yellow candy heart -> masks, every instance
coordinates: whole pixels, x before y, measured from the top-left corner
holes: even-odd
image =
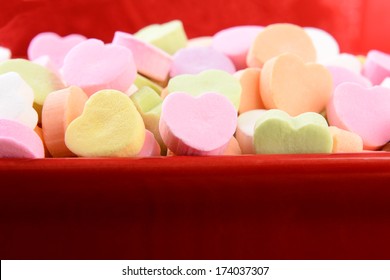
[[[132,101],[124,93],[114,90],[101,90],[91,96],[85,105],[83,114],[70,123],[66,131],[65,138],[66,145],[75,155],[86,157],[123,157],[136,156],[142,148],[145,137],[145,127],[141,116],[138,112]]]

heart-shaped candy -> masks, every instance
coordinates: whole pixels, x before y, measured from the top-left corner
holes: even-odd
[[[193,96],[197,96],[206,92],[216,92],[221,94],[228,98],[237,110],[238,110],[240,102],[241,92],[241,86],[239,81],[233,76],[224,71],[218,70],[206,70],[197,75],[183,75],[177,76],[171,79],[168,84],[167,89],[168,94],[175,92],[185,92]]]
[[[123,157],[136,156],[141,150],[144,143],[145,135],[145,127],[142,119],[130,98],[123,93],[115,90],[102,90],[92,95],[86,103],[82,114],[68,125],[65,136],[65,142],[70,151],[79,156],[88,157]]]
[[[133,83],[136,77],[136,69],[132,53],[127,48],[116,45],[105,45],[102,41],[95,39],[88,39],[71,49],[65,57],[62,71],[64,80],[69,86],[73,85],[81,87],[89,96],[98,91],[104,89],[113,89],[125,92]]]
[[[151,44],[163,50],[172,55],[173,54],[180,49],[186,47],[187,42],[187,38],[182,22],[179,20],[175,20],[162,24],[154,24],[144,27],[134,34],[135,37]]]
[[[261,98],[260,89],[260,82],[261,70],[258,68],[246,68],[235,73],[234,76],[236,78],[240,81],[241,87],[242,88],[240,102],[239,110],[239,114],[252,110],[257,109],[265,109],[263,102]]]
[[[135,62],[138,72],[145,76],[157,81],[161,82],[165,82],[169,75],[169,73],[172,63],[172,59],[170,55],[158,48],[148,43],[143,41],[128,33],[117,31],[114,36],[112,43],[115,45],[123,46],[129,49],[133,53]]]
[[[44,67],[32,62],[22,59],[10,59],[0,64],[0,75],[9,72],[14,72],[18,73],[21,77],[32,89],[34,93],[34,108],[37,112],[40,119],[43,104],[48,94],[56,90],[64,88],[63,84],[59,77]]]
[[[220,31],[213,36],[212,44],[213,48],[221,52],[231,59],[237,69],[242,69],[246,68],[246,59],[249,50],[257,35],[265,28],[261,26],[249,26],[237,26],[228,28]]]
[[[224,152],[236,129],[237,117],[236,111],[230,102],[223,96],[217,93],[205,93],[197,97],[192,96],[182,92],[176,92],[167,96],[163,103],[160,121],[160,133],[167,147],[176,155],[219,155]]]
[[[20,77],[20,75],[14,72],[11,72],[0,75],[0,119],[8,119],[18,121],[29,127],[33,130],[36,126],[38,121],[38,116],[37,112],[33,109],[34,93],[30,86]]]
[[[332,150],[333,141],[325,118],[321,115],[316,113],[310,112],[302,114],[296,117],[291,117],[286,113],[280,110],[270,110],[261,116],[255,124],[254,141],[255,150],[257,154],[291,154],[314,153],[330,153]]]
[[[148,87],[142,87],[135,93],[130,97],[136,107],[142,118],[144,122],[146,129],[153,133],[154,137],[158,142],[160,146],[163,153],[167,152],[166,151],[166,147],[161,137],[159,129],[159,124],[161,112],[161,107],[163,100],[152,88]]]
[[[284,111],[293,116],[296,116],[305,112],[322,112],[324,109],[332,93],[332,78],[330,72],[322,65],[314,63],[304,63],[298,56],[291,54],[283,54],[266,62],[262,70],[260,88],[261,96],[265,106],[268,109],[279,109]]]
[[[11,51],[7,48],[0,46],[0,62],[6,61],[6,60],[10,59],[12,54],[11,55]]]
[[[357,84],[351,83],[343,83],[336,88],[330,101],[327,107],[327,116],[329,124],[355,133],[362,137],[365,149],[373,150],[378,148],[390,141],[390,89],[384,87],[378,86],[367,88]]]
[[[318,28],[310,27],[304,27],[305,32],[308,34],[312,41],[316,50],[317,58],[317,63],[322,63],[334,58],[334,57],[338,56],[340,52],[338,43],[334,37],[330,34],[324,30]]]
[[[362,152],[363,150],[363,142],[361,137],[355,133],[348,131],[344,130],[334,126],[330,126],[329,129],[331,134],[333,138],[333,147],[332,152],[335,153],[353,153]]]
[[[16,121],[3,119],[0,119],[0,158],[44,158],[44,147],[42,141],[38,135],[34,130]]]
[[[203,71],[213,69],[217,69],[225,71],[232,74],[236,71],[235,67],[231,60],[223,53],[211,47],[190,47],[188,48],[184,48],[178,51],[173,57],[173,61],[170,73],[170,77],[174,77],[179,75],[188,74],[197,74]]]
[[[250,67],[262,67],[266,61],[284,53],[291,53],[297,55],[305,62],[316,62],[316,51],[313,43],[311,39],[304,29],[294,24],[282,23],[277,24],[273,24],[266,27],[257,35],[248,53],[247,60],[247,65]]]
[[[367,55],[363,70],[363,74],[368,78],[369,78],[374,85],[378,85],[382,83],[382,82],[385,78],[390,76],[390,55],[376,50],[370,50]]]
[[[62,37],[55,33],[51,32],[44,32],[37,35],[32,39],[30,43],[27,51],[29,60],[33,60],[37,59],[42,56],[48,56],[57,69],[59,69],[62,67],[64,58],[68,51],[78,44],[86,40],[87,39],[83,35],[75,34],[71,34],[67,36]]]
[[[75,155],[65,146],[65,133],[68,125],[83,112],[84,106],[88,98],[88,96],[78,87],[74,86],[50,93],[47,97],[44,104],[42,112],[42,124],[44,137],[46,145],[50,153],[54,157],[69,157]]]

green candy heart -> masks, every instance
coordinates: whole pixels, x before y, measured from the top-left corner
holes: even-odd
[[[172,55],[178,50],[187,46],[187,38],[182,22],[179,20],[175,20],[162,24],[155,24],[147,26],[143,28],[133,35],[139,39],[149,43],[163,50]]]
[[[256,154],[295,154],[318,153],[330,153],[332,150],[333,142],[328,125],[324,117],[317,113],[310,112],[301,114],[296,117],[292,117],[285,112],[280,110],[269,110],[258,119],[255,125],[254,138],[254,143]]]
[[[169,81],[167,88],[168,94],[177,91],[181,92],[185,92],[193,96],[198,96],[206,92],[217,92],[223,95],[228,98],[238,111],[241,95],[241,85],[238,79],[228,73],[224,71],[218,70],[206,70],[196,75],[192,75],[188,74],[176,76]]]

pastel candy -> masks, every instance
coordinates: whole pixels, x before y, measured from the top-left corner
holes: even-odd
[[[254,135],[254,143],[256,154],[290,154],[323,153],[330,153],[332,150],[333,141],[325,118],[319,114],[311,112],[304,113],[296,117],[291,117],[286,113],[280,110],[270,110],[261,116],[256,123]]]
[[[237,119],[236,111],[230,102],[223,96],[217,93],[205,93],[197,97],[194,97],[182,92],[176,92],[167,96],[163,103],[159,127],[162,138],[168,148],[176,155],[195,155],[199,156],[218,155],[222,154],[226,149],[235,131]]]
[[[33,38],[30,43],[27,51],[29,60],[34,60],[42,56],[48,56],[56,68],[59,69],[62,67],[65,55],[75,46],[80,43],[86,40],[85,36],[78,34],[72,34],[62,37],[55,33],[51,32],[44,32],[40,33]]]
[[[357,84],[349,83],[343,83],[336,88],[332,97],[327,107],[327,117],[330,125],[356,133],[363,139],[364,149],[371,150],[377,149],[390,141],[390,89],[378,86],[369,88],[363,87]]]
[[[229,57],[234,64],[237,70],[243,69],[247,66],[246,62],[246,58],[248,54],[250,48],[252,44],[257,36],[265,27],[259,26],[255,26],[250,25],[246,26],[238,26],[225,29],[220,31],[213,36],[212,47]]]
[[[363,142],[362,138],[358,135],[352,132],[344,130],[334,126],[330,126],[329,129],[333,139],[333,146],[332,153],[351,153],[362,152],[363,150]]]
[[[9,72],[4,74],[0,75],[0,119],[7,119],[17,121],[27,126],[32,129],[36,127],[38,120],[38,116],[37,112],[33,109],[34,93],[32,89],[20,76],[20,75],[14,72]]]
[[[305,32],[308,34],[312,41],[316,50],[317,60],[318,63],[322,63],[332,59],[337,56],[338,56],[340,52],[338,43],[333,36],[324,30],[318,28],[312,27],[304,27]]]
[[[143,146],[141,150],[138,154],[137,156],[140,157],[145,157],[160,156],[161,151],[160,146],[154,137],[153,133],[147,130],[145,130],[145,140]]]
[[[382,87],[390,88],[390,77],[388,77],[384,79],[381,84]]]
[[[13,120],[0,119],[0,158],[44,158],[44,147],[42,142],[40,138],[33,129]]]
[[[51,155],[47,148],[47,147],[44,140],[43,131],[41,127],[37,126],[34,128],[34,132],[38,135],[42,142],[44,146],[44,151],[45,157],[51,157]]]
[[[159,94],[161,93],[162,89],[162,87],[156,83],[145,77],[139,74],[137,74],[136,78],[134,82],[134,83],[138,88],[139,89],[146,86],[151,88]]]
[[[130,97],[141,116],[144,122],[146,129],[153,133],[154,136],[160,145],[162,153],[165,153],[166,149],[165,145],[161,137],[159,129],[159,124],[161,112],[161,108],[163,100],[154,90],[148,87],[143,87]]]
[[[121,92],[114,90],[102,90],[92,95],[88,100],[85,105],[83,113],[68,125],[65,136],[65,142],[70,151],[79,156],[86,157],[128,157],[135,156],[141,151],[145,138],[145,127],[141,117],[130,98]]]
[[[382,83],[382,82],[385,78],[390,76],[390,55],[387,54],[376,50],[371,50],[368,54],[366,60],[365,65],[364,63],[363,74],[368,78],[369,78],[374,85],[378,85]]]
[[[43,56],[41,56],[31,61],[33,62],[44,67],[55,74],[59,79],[62,79],[62,75],[58,67],[55,65],[54,64],[49,56],[45,55]]]
[[[256,109],[265,109],[263,102],[261,98],[260,89],[260,82],[261,70],[257,68],[247,68],[239,71],[234,74],[234,75],[240,82],[242,90],[241,92],[241,96],[239,110],[240,115],[245,112]]]
[[[0,46],[0,62],[2,62],[10,59],[12,54],[10,50],[7,48]]]
[[[332,77],[329,71],[322,65],[314,63],[306,63],[297,56],[292,54],[283,54],[266,62],[262,70],[260,86],[261,97],[266,108],[269,109],[279,109],[284,111],[293,116],[296,116],[305,112],[317,112],[319,113],[323,111],[332,93]]]
[[[333,84],[333,90],[339,85],[345,82],[350,82],[354,83],[359,84],[365,87],[369,87],[372,86],[371,82],[366,78],[360,74],[358,74],[355,72],[346,68],[337,66],[329,66],[327,67],[326,67],[330,72],[332,76]]]
[[[62,69],[63,77],[67,84],[77,86],[83,89],[89,96],[98,91],[104,89],[114,89],[120,91],[126,91],[134,81],[136,76],[136,69],[132,53],[127,48],[116,45],[105,45],[102,41],[95,39],[88,39],[71,49],[65,57],[64,64]]]
[[[169,54],[173,54],[180,49],[186,47],[187,43],[187,38],[182,22],[179,20],[175,20],[162,24],[155,24],[147,26],[143,28],[134,34],[135,37],[151,44],[163,50]]]
[[[230,59],[225,55],[219,51],[214,49],[210,47],[191,47],[179,50],[173,57],[173,61],[170,73],[170,77],[174,77],[179,75],[188,74],[197,74],[203,71],[211,69],[216,69],[225,71],[232,74],[236,71],[235,67]]]
[[[50,93],[47,97],[44,104],[42,112],[42,120],[43,132],[46,145],[50,153],[54,157],[67,157],[76,156],[67,147],[65,143],[65,133],[68,126],[74,119],[81,115],[88,97],[81,88],[80,88],[74,86]]]
[[[235,137],[232,137],[228,144],[228,145],[226,149],[223,154],[223,155],[227,156],[240,155],[242,154],[241,149],[238,142]]]
[[[187,47],[207,47],[212,46],[213,42],[213,37],[211,36],[200,36],[202,37],[197,37],[189,39],[187,42]]]
[[[254,154],[255,152],[253,138],[254,140],[254,131],[255,125],[257,121],[267,110],[260,109],[248,111],[238,116],[237,125],[235,136],[241,148],[242,154]]]
[[[342,53],[332,59],[325,61],[321,63],[327,66],[336,66],[345,68],[350,70],[356,73],[356,74],[360,74],[362,70],[362,65],[358,58],[354,55],[346,53]]]
[[[60,78],[50,71],[44,67],[29,61],[22,59],[10,59],[0,64],[0,75],[9,72],[14,72],[18,73],[27,84],[33,89],[34,95],[34,108],[37,112],[40,120],[40,118],[43,104],[45,100],[47,95],[53,91],[61,89],[65,87]]]
[[[296,25],[285,23],[275,24],[269,25],[262,30],[255,39],[248,53],[247,60],[247,65],[250,67],[262,67],[264,63],[270,59],[275,57],[284,53],[291,53],[297,55],[305,62],[316,62],[316,51],[312,41],[304,29]]]
[[[134,59],[138,72],[143,75],[154,80],[162,82],[168,78],[172,62],[171,56],[166,53],[158,48],[148,43],[144,42],[130,34],[123,32],[116,31],[113,40],[113,44],[123,46],[131,50],[134,56]]]
[[[238,110],[240,102],[241,92],[241,86],[239,81],[232,75],[224,71],[218,70],[207,70],[195,75],[183,75],[177,76],[171,79],[168,84],[167,89],[167,94],[178,91],[187,93],[193,96],[198,96],[206,92],[217,92],[224,96],[228,98],[237,110]]]

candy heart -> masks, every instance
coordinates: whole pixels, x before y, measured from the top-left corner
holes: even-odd
[[[187,38],[182,22],[179,20],[175,20],[162,24],[155,24],[147,26],[143,28],[134,34],[135,37],[151,44],[165,51],[170,54],[173,54],[180,49],[186,47],[187,42]]]
[[[305,32],[308,34],[312,41],[316,50],[317,58],[317,63],[322,63],[332,59],[337,56],[338,56],[340,52],[338,43],[333,36],[324,30],[318,28],[310,27],[304,27]]]
[[[249,26],[237,26],[228,28],[220,31],[213,36],[212,44],[213,48],[221,52],[231,59],[237,69],[242,69],[246,68],[246,58],[248,54],[250,48],[252,44],[257,36],[265,27],[259,26]]]
[[[262,67],[265,62],[270,59],[284,53],[291,53],[300,57],[305,62],[316,62],[316,51],[312,41],[304,29],[296,25],[284,23],[281,24],[273,24],[268,26],[261,31],[255,39],[248,53],[247,60],[247,65],[250,67]]]
[[[167,96],[163,103],[159,127],[162,138],[169,149],[176,155],[217,155],[221,154],[226,150],[227,146],[233,135],[236,127],[237,117],[236,111],[230,102],[223,96],[217,93],[205,93],[197,97],[194,97],[182,92],[176,92]]]
[[[260,89],[260,82],[261,70],[257,68],[247,68],[239,71],[234,74],[234,75],[240,82],[242,88],[240,102],[239,110],[239,114],[252,110],[257,109],[265,109],[263,102],[261,98]]]
[[[243,154],[253,154],[255,153],[253,140],[254,136],[254,128],[257,121],[267,110],[259,109],[257,110],[251,110],[239,115],[237,122],[237,126],[235,135],[240,147]]]
[[[366,78],[360,74],[358,74],[355,72],[346,68],[337,66],[327,66],[327,68],[330,72],[332,76],[333,84],[333,90],[339,85],[345,82],[351,82],[359,84],[365,87],[369,87],[372,86],[371,82]]]
[[[362,69],[362,65],[358,58],[354,55],[346,53],[342,53],[337,56],[331,59],[322,62],[323,65],[330,66],[336,66],[345,68],[350,70],[356,73],[356,74],[360,74]]]
[[[0,119],[0,158],[44,158],[44,147],[40,137],[36,134],[34,130],[16,121],[3,119]]]
[[[197,37],[189,39],[187,43],[187,47],[196,47],[200,46],[203,47],[207,47],[212,46],[213,41],[213,37],[209,36],[200,36],[202,37]]]
[[[86,103],[83,113],[69,124],[65,136],[65,142],[67,147],[76,155],[86,157],[123,157],[136,156],[140,151],[144,143],[145,135],[145,127],[141,117],[131,100],[124,93],[114,90],[102,90],[92,95]]]
[[[22,123],[32,129],[36,127],[38,120],[38,116],[37,112],[33,108],[34,94],[31,88],[20,76],[20,75],[14,72],[11,72],[0,75],[0,119],[8,119],[18,121]]]
[[[180,91],[185,92],[193,96],[197,96],[203,93],[208,92],[217,92],[223,95],[229,99],[237,110],[238,110],[240,102],[241,92],[241,86],[239,81],[233,76],[229,74],[224,71],[218,70],[207,70],[197,75],[183,75],[177,76],[171,79],[168,84],[167,89],[167,93],[169,94],[173,92]]]
[[[351,153],[362,152],[363,150],[363,141],[361,137],[355,133],[348,131],[344,130],[334,126],[330,126],[329,129],[333,139],[333,146],[332,153]]]
[[[368,78],[369,78],[374,85],[379,85],[385,78],[390,76],[390,55],[387,54],[376,50],[373,50],[369,52],[368,53],[365,64],[364,63],[363,74]]]
[[[261,97],[266,108],[271,109],[275,108],[286,111],[289,115],[296,116],[305,112],[322,112],[324,109],[332,93],[332,78],[330,72],[323,66],[319,64],[311,63],[306,64],[298,57],[292,54],[283,54],[266,62],[262,70],[260,87]]]
[[[0,45],[0,62],[6,61],[7,60],[11,58],[11,52],[8,48],[2,47]]]
[[[362,137],[365,149],[373,150],[378,148],[390,141],[390,89],[379,86],[375,86],[370,88],[363,87],[357,84],[349,83],[343,83],[336,88],[330,101],[327,107],[327,116],[329,124],[355,133]]]
[[[78,34],[71,34],[67,36],[62,37],[55,33],[51,32],[44,32],[35,36],[30,43],[27,51],[29,60],[34,60],[42,56],[48,56],[58,70],[62,67],[64,58],[68,51],[78,44],[86,40],[86,37]]]
[[[46,145],[50,153],[54,157],[70,157],[75,155],[65,146],[65,133],[69,124],[83,112],[84,106],[88,98],[88,96],[78,87],[73,86],[68,88],[53,92],[48,95],[45,101],[42,112],[42,124],[44,137]]]
[[[34,108],[37,112],[40,120],[40,117],[43,104],[45,100],[47,95],[53,91],[61,89],[65,87],[60,78],[46,68],[32,62],[22,59],[10,59],[0,64],[0,75],[9,72],[14,72],[18,73],[27,84],[33,89],[34,93]]]
[[[130,34],[123,32],[116,31],[113,40],[112,44],[123,46],[127,48],[132,51],[138,72],[145,76],[157,81],[161,82],[165,82],[168,77],[172,62],[172,59],[170,55],[158,48],[148,43],[144,42]]]
[[[236,71],[235,67],[230,59],[225,55],[219,51],[214,49],[210,47],[191,47],[179,50],[173,57],[173,61],[170,73],[170,77],[174,77],[179,75],[188,74],[197,74],[203,71],[211,69],[216,69],[225,71],[232,74]]]
[[[147,78],[139,74],[137,74],[136,79],[134,82],[135,85],[140,89],[143,87],[149,87],[155,91],[159,94],[163,91],[161,90],[163,90],[161,86]]]
[[[305,113],[295,117],[291,117],[286,113],[280,110],[270,110],[262,115],[255,124],[254,141],[255,150],[257,154],[290,154],[313,153],[330,153],[332,150],[332,138],[326,120],[319,114],[311,112]]]
[[[89,96],[98,91],[104,89],[113,89],[125,92],[133,83],[136,76],[136,69],[132,53],[127,48],[116,45],[105,45],[102,41],[94,39],[89,39],[72,48],[65,57],[62,71],[64,79],[68,85],[73,85],[81,87]]]
[[[137,157],[145,157],[160,156],[161,151],[160,146],[156,140],[153,134],[149,130],[145,130],[145,140],[143,146],[141,150],[138,154]]]
[[[161,97],[151,88],[147,87],[141,87],[136,93],[131,96],[131,99],[136,107],[142,118],[144,122],[146,129],[153,133],[154,137],[158,142],[160,146],[163,153],[167,152],[166,151],[166,147],[161,137],[159,129],[159,124],[161,112],[161,106],[163,101]]]

